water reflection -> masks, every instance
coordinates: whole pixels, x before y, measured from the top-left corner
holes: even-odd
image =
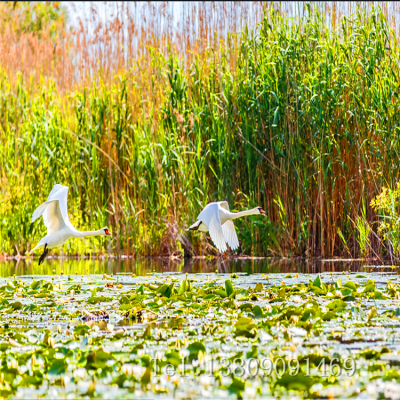
[[[14,259],[0,261],[0,276],[5,277],[15,275],[19,276],[26,275],[81,275],[130,273],[128,274],[144,275],[155,272],[160,273],[212,273],[217,271],[221,273],[231,273],[235,272],[248,274],[257,273],[303,273],[340,272],[344,270],[371,272],[375,270],[380,272],[392,270],[389,265],[382,266],[378,261],[348,260],[328,260],[295,258],[291,259],[271,258],[259,258],[253,259],[249,258],[221,259],[214,258],[210,259],[201,258],[181,259],[157,258],[146,258],[136,260],[132,258],[119,258],[88,259],[58,258],[50,258],[45,260],[44,264],[38,265],[37,259]],[[394,271],[399,270],[396,266]]]

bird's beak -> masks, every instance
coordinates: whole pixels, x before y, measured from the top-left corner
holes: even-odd
[[[260,209],[260,213],[262,214],[266,214],[266,212],[262,209]]]
[[[111,235],[110,231],[107,229],[105,231],[106,235]]]

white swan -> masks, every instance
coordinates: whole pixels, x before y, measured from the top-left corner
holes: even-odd
[[[212,240],[217,248],[221,252],[225,252],[227,249],[226,242],[233,251],[239,247],[239,243],[233,222],[231,220],[244,216],[260,214],[265,214],[265,211],[260,207],[256,207],[252,209],[234,213],[229,211],[229,206],[227,201],[226,201],[208,203],[206,206],[198,216],[196,222],[186,230],[198,230],[204,232],[209,231]]]
[[[55,184],[52,189],[48,197],[46,202],[43,203],[33,212],[32,223],[41,216],[43,216],[44,223],[47,229],[47,235],[41,239],[35,248],[31,250],[31,252],[39,248],[44,248],[44,252],[39,259],[39,265],[46,257],[50,249],[62,245],[69,239],[73,237],[81,237],[101,235],[111,235],[107,227],[101,229],[96,231],[87,231],[81,232],[74,228],[68,218],[67,203],[68,187],[59,184]]]

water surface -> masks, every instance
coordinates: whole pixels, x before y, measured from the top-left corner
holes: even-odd
[[[242,398],[254,398],[259,386],[263,398],[289,398],[286,382],[306,382],[313,398],[348,398],[360,394],[366,398],[369,390],[379,394],[383,389],[370,386],[399,374],[392,368],[399,363],[400,331],[399,327],[400,297],[398,269],[362,261],[282,259],[193,259],[189,260],[112,258],[108,259],[48,259],[39,267],[36,260],[10,260],[1,263],[0,292],[0,349],[8,375],[4,374],[13,385],[7,392],[2,388],[1,395],[16,398],[142,398],[233,398],[232,387],[244,392]],[[164,367],[171,364],[174,368],[170,376]],[[232,368],[226,372],[227,360],[234,362]],[[328,363],[328,370],[321,363],[320,356]],[[289,368],[296,359],[298,370]],[[302,397],[302,385],[298,397]],[[305,380],[304,370],[309,378]]]
[[[220,273],[230,273],[237,272],[250,274],[257,273],[273,274],[278,273],[315,273],[348,271],[357,272],[361,271],[368,272],[378,271],[382,272],[387,271],[398,272],[398,266],[383,265],[379,261],[361,260],[325,259],[327,260],[296,258],[289,259],[275,258],[231,258],[227,259],[209,258],[172,259],[166,258],[149,258],[137,259],[125,257],[115,257],[111,258],[48,258],[39,267],[37,259],[12,259],[0,261],[0,277],[35,275],[76,275],[111,274],[127,273],[142,276],[152,273],[210,273],[218,271]]]

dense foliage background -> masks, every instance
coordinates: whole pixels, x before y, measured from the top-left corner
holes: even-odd
[[[0,252],[8,254],[24,253],[35,245],[46,230],[42,222],[30,225],[32,212],[47,196],[54,183],[70,186],[69,207],[72,221],[78,229],[96,229],[107,224],[113,232],[112,240],[69,241],[60,252],[85,253],[109,251],[138,255],[203,254],[214,251],[204,236],[185,232],[206,202],[227,199],[234,211],[259,205],[267,211],[267,218],[252,217],[235,221],[242,253],[256,255],[323,255],[380,256],[388,254],[391,245],[378,233],[378,217],[369,204],[384,186],[392,186],[397,182],[399,171],[399,49],[395,31],[390,28],[388,17],[379,9],[358,10],[347,17],[331,12],[329,22],[321,9],[305,5],[302,13],[292,20],[274,6],[261,8],[259,24],[211,42],[208,33],[198,47],[186,45],[184,53],[168,35],[153,37],[136,49],[119,49],[116,33],[128,32],[117,17],[111,30],[103,26],[93,35],[103,35],[105,45],[96,47],[92,54],[86,54],[88,43],[100,39],[84,35],[84,25],[75,30],[66,27],[67,14],[54,2],[45,5],[55,10],[52,17],[34,23],[21,16],[35,5],[26,2],[26,10],[9,8],[9,19],[2,20],[0,78]]]

